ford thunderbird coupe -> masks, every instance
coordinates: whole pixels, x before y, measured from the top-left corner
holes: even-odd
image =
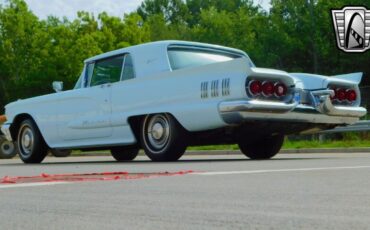
[[[2,126],[2,130],[8,140],[16,142],[20,157],[25,163],[41,163],[49,150],[61,151],[80,150],[110,150],[113,157],[118,161],[131,161],[138,155],[139,149],[143,149],[148,157],[154,161],[175,161],[181,157],[188,146],[224,144],[238,144],[242,153],[252,159],[269,159],[278,153],[283,143],[285,135],[315,132],[354,123],[368,112],[361,105],[359,86],[363,73],[356,73],[333,76],[287,72],[256,67],[248,55],[240,50],[221,46],[199,43],[179,41],[160,41],[116,50],[87,59],[82,72],[73,90],[62,91],[63,86],[62,82],[54,82],[53,87],[56,93],[13,102],[6,106],[6,123]]]

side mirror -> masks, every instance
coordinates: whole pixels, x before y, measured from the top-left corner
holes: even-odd
[[[55,92],[59,92],[63,91],[63,82],[59,81],[54,81],[52,84],[52,86]]]

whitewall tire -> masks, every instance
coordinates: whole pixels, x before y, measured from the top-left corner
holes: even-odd
[[[18,132],[17,141],[17,146],[19,151],[19,155],[21,159],[24,163],[41,163],[47,155],[48,149],[38,128],[34,121],[30,119],[25,119],[27,120],[22,121]]]
[[[155,114],[146,116],[142,123],[140,133],[140,140],[143,148],[146,154],[151,160],[156,161],[175,161],[179,159],[184,153],[186,149],[187,145],[186,131],[184,129],[171,114]]]

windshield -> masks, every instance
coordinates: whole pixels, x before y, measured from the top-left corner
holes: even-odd
[[[82,76],[80,76],[77,82],[74,87],[74,89],[78,89],[82,87]]]
[[[244,57],[240,54],[238,54],[216,50],[197,49],[181,48],[169,48],[168,53],[169,60],[172,70],[175,70],[199,66],[216,63],[229,61],[234,59]]]

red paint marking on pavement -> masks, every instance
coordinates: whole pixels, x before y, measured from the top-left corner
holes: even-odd
[[[6,176],[2,179],[1,183],[5,184],[9,184],[16,183],[13,179],[14,178],[11,178],[7,176]]]
[[[147,173],[139,173],[117,172],[111,172],[93,173],[71,174],[49,174],[43,173],[37,176],[21,176],[15,177],[5,176],[0,180],[0,184],[20,184],[29,183],[52,182],[74,182],[97,181],[101,181],[126,180],[142,179],[146,178],[166,176],[184,175],[189,174],[194,172],[190,170],[185,171],[171,172]]]

